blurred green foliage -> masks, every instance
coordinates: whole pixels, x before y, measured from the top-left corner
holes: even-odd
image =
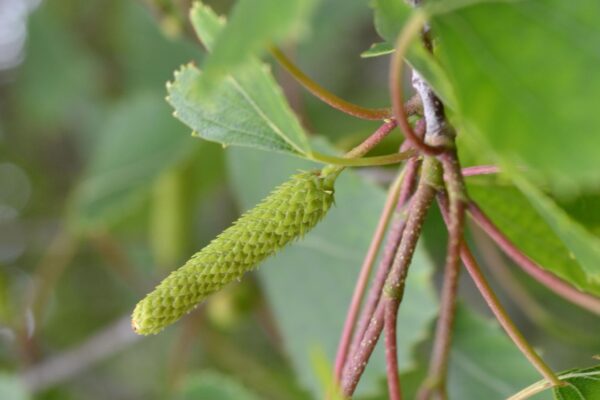
[[[358,267],[384,197],[373,173],[350,173],[341,178],[337,206],[330,220],[301,242],[267,263],[261,271],[215,295],[197,311],[159,336],[141,339],[132,335],[127,318],[137,300],[158,282],[292,172],[308,165],[294,158],[240,149],[225,152],[221,146],[190,137],[190,129],[176,120],[166,100],[165,82],[173,79],[173,71],[191,61],[200,66],[205,56],[187,20],[188,1],[67,0],[43,2],[29,17],[23,64],[0,72],[0,398],[13,400],[126,399],[320,399],[325,389],[312,354],[319,353],[331,361]],[[363,0],[323,0],[315,3],[303,40],[286,48],[309,75],[340,96],[367,105],[380,106],[388,103],[386,57],[362,59],[358,56],[380,38],[375,33],[372,10]],[[451,394],[505,395],[532,381],[519,352],[508,344],[501,331],[472,313],[483,308],[467,283],[455,354],[456,372],[451,377]],[[419,247],[407,295],[407,307],[401,311],[400,365],[405,378],[422,374],[431,323],[436,311],[433,270],[443,257],[443,227],[436,213],[428,221],[423,245]],[[598,324],[593,317],[561,301],[518,274],[537,302],[553,309],[555,330],[531,325],[518,304],[505,299],[529,337],[559,369],[589,364],[600,339],[586,331]],[[372,122],[358,121],[338,113],[306,94],[276,66],[272,70],[307,132],[324,136],[316,145],[347,149],[375,128]],[[365,399],[386,398],[381,354],[377,354],[358,393]],[[597,232],[593,192],[584,199],[560,200],[571,217]],[[509,223],[533,210],[523,207],[517,217],[495,206],[486,189],[478,187],[473,194]],[[381,12],[395,3],[377,0],[379,29],[391,38],[398,28]],[[401,135],[394,135],[378,151],[388,153],[398,147]],[[219,13],[227,13],[232,1],[210,1]],[[491,158],[471,150],[464,159],[490,162]],[[565,334],[560,322],[565,321],[576,334]],[[573,344],[565,336],[585,337]],[[390,170],[377,170],[384,179]],[[560,346],[577,348],[567,352]]]

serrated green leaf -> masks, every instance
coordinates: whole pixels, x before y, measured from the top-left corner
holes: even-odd
[[[553,388],[554,400],[598,400],[600,397],[600,366],[595,366],[589,368],[569,370],[558,374],[559,379],[565,383],[564,386]],[[540,380],[517,393],[507,400],[540,399],[540,394],[545,395],[550,391],[551,384],[545,380]]]
[[[350,171],[346,171],[338,179],[335,186],[336,206],[332,207],[326,219],[300,242],[286,249],[265,263],[259,272],[260,277],[283,336],[285,346],[302,385],[310,389],[319,399],[322,395],[320,384],[310,360],[311,350],[322,349],[331,362],[334,358],[344,319],[360,266],[384,203],[384,192],[379,188],[366,182]],[[436,311],[436,303],[430,280],[432,265],[423,248],[419,246],[408,278],[407,291],[400,314],[399,323],[402,340],[399,344],[399,360],[402,371],[412,366],[412,347],[425,337],[430,322]],[[228,153],[235,192],[244,208],[254,203],[268,192],[274,184],[298,169],[307,169],[310,164],[286,156],[274,156],[267,161],[259,152],[242,149],[236,149]],[[381,376],[385,373],[383,349],[377,348],[358,388],[359,394],[376,393]]]
[[[590,232],[582,225],[572,218],[550,197],[541,191],[524,178],[515,176],[514,179],[516,184],[523,193],[527,196],[531,203],[544,218],[554,231],[571,251],[587,275],[590,282],[596,285],[600,285],[600,237],[596,236]]]
[[[74,228],[87,230],[96,227],[109,225],[125,215],[141,202],[149,192],[154,179],[162,172],[189,155],[194,146],[193,140],[189,138],[185,131],[170,115],[168,108],[157,94],[151,92],[135,95],[122,101],[113,109],[105,123],[98,133],[98,139],[80,183],[75,190],[74,200],[70,210],[70,221]]]
[[[563,387],[553,389],[556,400],[596,400],[600,398],[600,366],[596,366],[590,368],[574,370],[561,374],[560,375],[561,380],[568,383]]]
[[[239,0],[233,10],[228,24],[216,38],[212,54],[208,58],[204,66],[204,75],[198,84],[205,88],[215,88],[219,82],[229,73],[234,73],[253,62],[255,56],[259,56],[267,50],[270,46],[290,37],[300,35],[305,29],[304,24],[309,17],[317,1],[313,0]]]
[[[101,71],[98,62],[80,38],[70,34],[67,24],[49,4],[33,13],[28,24],[26,57],[19,71],[18,88],[14,91],[18,105],[15,111],[23,114],[23,121],[32,126],[35,131],[49,132],[48,127],[58,127],[66,121],[81,121],[81,114],[85,115],[93,105],[93,101],[100,92]],[[42,70],[39,65],[45,66]],[[53,78],[48,77],[49,72]]]
[[[600,143],[600,114],[595,111],[600,86],[600,57],[594,44],[600,41],[600,31],[597,17],[600,13],[600,3],[594,0],[583,0],[576,2],[527,0],[523,1],[494,3],[486,2],[435,16],[432,20],[432,25],[439,44],[439,56],[453,86],[457,101],[457,111],[468,133],[478,134],[506,164],[526,164],[536,178],[550,184],[554,190],[563,192],[578,186],[597,187],[600,176],[600,159],[597,154]]]
[[[200,70],[191,65],[185,66],[175,74],[175,81],[168,85],[168,100],[175,110],[175,116],[194,130],[199,137],[226,145],[233,145],[253,147],[265,150],[290,153],[297,155],[307,154],[310,150],[305,134],[297,119],[289,107],[281,90],[273,78],[268,68],[257,61],[252,59],[244,69],[226,78],[213,92],[209,98],[198,93],[198,82],[201,76]],[[199,3],[192,10],[191,19],[200,37],[210,49],[223,26],[223,21],[207,7]]]
[[[212,371],[205,371],[188,375],[181,386],[176,397],[177,400],[200,400],[204,399],[209,400],[258,400],[259,398],[238,382],[232,378],[226,375]]]
[[[595,294],[600,295],[600,285],[589,281],[585,272],[561,239],[532,205],[529,200],[516,187],[489,180],[473,180],[468,181],[469,194],[508,238],[526,254],[541,266],[574,285],[581,290]]]

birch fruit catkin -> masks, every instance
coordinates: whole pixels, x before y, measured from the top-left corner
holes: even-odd
[[[243,274],[257,267],[259,263],[293,240],[302,236],[315,226],[324,216],[333,202],[334,196],[333,184],[340,170],[334,167],[326,167],[321,171],[311,171],[298,173],[277,188],[253,209],[247,212],[200,251],[193,256],[186,264],[170,274],[149,294],[136,305],[132,318],[132,326],[139,335],[155,334],[190,311],[209,295],[234,280],[240,279]]]

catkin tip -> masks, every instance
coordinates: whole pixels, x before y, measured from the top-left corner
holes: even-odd
[[[137,334],[141,334],[139,328],[138,324],[136,320],[132,318],[131,323],[132,328],[135,333]]]

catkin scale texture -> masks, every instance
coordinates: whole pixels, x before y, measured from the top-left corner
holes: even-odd
[[[302,236],[316,225],[324,216],[333,202],[333,183],[337,174],[323,171],[300,172],[278,187],[252,210],[248,211],[179,269],[173,272],[137,305],[132,315],[132,326],[138,334],[155,334],[190,311],[210,294],[219,290],[225,285],[236,279],[240,279],[243,274],[257,267],[259,263],[293,240]]]

